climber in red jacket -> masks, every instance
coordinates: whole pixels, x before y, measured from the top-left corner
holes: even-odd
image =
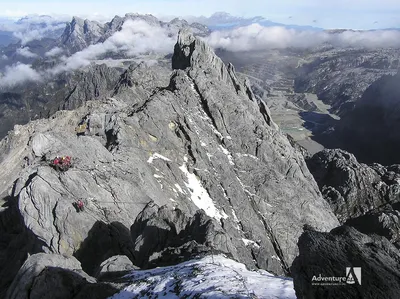
[[[83,201],[79,199],[76,204],[78,211],[83,211],[84,209],[84,205]]]

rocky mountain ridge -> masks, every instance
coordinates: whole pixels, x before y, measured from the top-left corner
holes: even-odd
[[[226,66],[206,44],[185,31],[181,31],[172,57],[173,73],[164,85],[157,85],[165,76],[146,67],[130,68],[119,82],[112,97],[87,102],[75,110],[57,112],[51,119],[34,121],[24,126],[16,126],[1,143],[1,192],[5,197],[1,216],[2,230],[11,241],[3,244],[1,252],[8,264],[6,281],[2,278],[1,289],[4,293],[18,269],[30,254],[41,252],[75,257],[88,275],[93,275],[103,261],[115,255],[125,255],[135,264],[146,268],[162,264],[174,264],[212,251],[226,254],[252,268],[266,269],[277,274],[288,274],[290,265],[297,254],[296,242],[305,224],[326,232],[339,224],[322,197],[301,155],[277,129],[264,102],[254,97],[248,83],[239,81],[232,65]],[[49,167],[46,161],[57,155],[67,155],[74,157],[74,167],[63,174]],[[76,136],[74,128],[86,114],[90,116],[90,132],[85,136]],[[17,298],[26,296],[25,290],[18,287],[7,292],[6,298]],[[85,211],[77,213],[73,204],[80,198],[85,204]],[[9,233],[9,223],[19,223],[19,232]],[[10,253],[17,245],[20,249],[15,260]]]
[[[400,51],[397,49],[327,49],[324,51],[317,51],[309,56],[299,65],[298,74],[295,80],[295,92],[309,92],[317,94],[318,98],[327,104],[333,105],[331,111],[341,117],[353,109],[354,103],[358,101],[369,86],[384,75],[392,75],[396,74],[400,66]]]
[[[0,122],[1,126],[0,133],[0,137],[4,137],[16,124],[22,125],[31,120],[49,117],[57,111],[61,109],[73,109],[83,104],[87,101],[97,99],[103,99],[112,94],[114,88],[123,72],[124,71],[109,67],[102,65],[92,65],[86,68],[70,74],[63,73],[55,77],[50,81],[34,83],[27,82],[22,86],[17,86],[0,91]]]
[[[171,35],[176,35],[181,28],[190,28],[195,35],[202,36],[207,36],[211,31],[205,26],[195,22],[191,24],[184,20],[178,19],[174,19],[169,22],[164,22],[149,14],[144,15],[131,13],[129,13],[122,17],[116,16],[109,22],[102,24],[96,21],[84,20],[77,17],[73,17],[72,21],[68,23],[61,37],[61,45],[71,54],[82,50],[93,44],[104,42],[115,33],[121,30],[126,21],[142,21],[154,28],[163,28]]]

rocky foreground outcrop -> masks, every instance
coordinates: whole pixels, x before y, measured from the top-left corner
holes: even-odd
[[[350,227],[344,226],[335,229],[328,233],[319,232],[308,230],[301,236],[298,243],[300,254],[293,263],[292,270],[297,299],[314,299],[321,298],[347,299],[400,298],[400,252],[385,238],[377,235],[367,236]],[[354,269],[350,277],[346,271],[348,267],[361,268],[361,272]]]
[[[95,276],[104,261],[112,256],[125,255],[136,265],[144,268],[175,263],[208,253],[223,253],[251,268],[265,269],[277,274],[289,274],[289,268],[298,252],[296,243],[305,223],[321,231],[329,231],[340,223],[323,199],[301,153],[293,148],[288,140],[276,127],[264,102],[255,99],[247,83],[239,81],[232,66],[225,66],[207,45],[183,30],[179,35],[172,61],[174,70],[169,81],[163,86],[149,86],[148,82],[163,82],[156,72],[143,66],[129,69],[115,88],[112,98],[90,102],[73,111],[58,111],[51,119],[33,121],[24,126],[17,126],[0,144],[0,192],[3,196],[3,208],[0,213],[1,235],[9,238],[1,242],[1,270],[8,264],[7,279],[0,277],[2,296],[28,255],[36,253],[55,254],[77,259],[86,275]],[[49,159],[58,155],[71,155],[75,166],[62,174],[49,166]],[[76,136],[74,128],[84,116],[90,118],[90,131],[84,136]],[[19,289],[18,275],[6,297],[10,299],[15,292],[27,298],[27,289]],[[85,203],[84,211],[78,212],[73,205],[79,199]],[[13,251],[18,244],[20,251]],[[11,231],[15,224],[18,230]]]
[[[97,283],[96,279],[88,275],[82,270],[81,265],[74,257],[67,257],[55,254],[47,254],[39,253],[28,258],[18,273],[8,291],[7,298],[19,299],[28,298],[94,298],[106,298],[114,294],[118,289],[114,286],[104,283]]]

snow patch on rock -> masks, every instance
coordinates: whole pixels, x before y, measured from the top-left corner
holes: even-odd
[[[147,163],[151,163],[150,164],[156,159],[161,159],[165,161],[170,162],[171,160],[160,154],[156,153],[154,153],[147,161]]]
[[[142,271],[135,271],[130,275],[131,283],[126,288],[108,299],[155,298],[196,298],[199,296],[202,298],[233,298],[296,299],[293,283],[290,278],[275,276],[264,270],[252,271],[247,270],[244,265],[220,255],[212,257],[208,256],[198,260],[193,260],[169,267],[165,267]]]
[[[228,157],[229,164],[234,165],[235,165],[235,162],[234,164],[232,156],[231,154],[226,148],[221,145],[219,145],[220,150]]]
[[[258,248],[260,247],[257,243],[253,241],[248,239],[242,238],[243,243],[247,246],[250,245],[254,246]]]
[[[186,186],[190,192],[191,196],[191,199],[196,206],[201,209],[205,211],[208,216],[219,220],[222,218],[226,219],[228,217],[225,213],[218,210],[214,204],[214,203],[207,191],[202,185],[198,179],[195,174],[189,172],[185,163],[179,168],[186,176],[189,183],[184,182]]]

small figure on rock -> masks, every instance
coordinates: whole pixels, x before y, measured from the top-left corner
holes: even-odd
[[[90,131],[89,124],[90,126],[90,120],[89,115],[86,115],[81,121],[75,129],[77,136],[79,136],[86,135],[84,134],[88,131]]]
[[[79,199],[78,201],[77,201],[73,204],[77,212],[81,212],[84,211],[84,205],[83,201]]]
[[[66,171],[70,168],[72,167],[71,157],[70,156],[66,156],[60,157],[58,156],[52,160],[50,164],[52,167],[58,171]]]

